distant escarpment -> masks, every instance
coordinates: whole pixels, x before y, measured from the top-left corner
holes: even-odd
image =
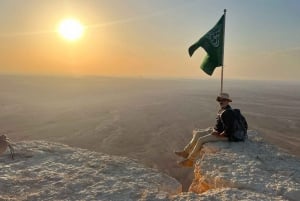
[[[173,200],[177,201],[194,200],[229,200],[300,200],[300,163],[299,159],[282,151],[267,143],[254,131],[250,131],[248,140],[239,143],[217,142],[205,144],[201,152],[201,156],[196,163],[194,169],[194,178],[188,192],[182,192],[182,186],[178,181],[154,169],[148,168],[131,159],[125,157],[113,156],[77,148],[72,148],[66,145],[42,141],[27,141],[19,142],[14,145],[16,153],[15,160],[10,159],[8,152],[0,157],[0,200],[110,200],[114,201],[147,200],[151,201],[162,200]]]

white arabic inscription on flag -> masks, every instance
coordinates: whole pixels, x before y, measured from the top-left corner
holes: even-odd
[[[221,25],[216,25],[218,26],[215,26],[212,30],[207,33],[205,37],[209,40],[213,47],[217,48],[218,46],[219,48],[220,43],[220,39]]]

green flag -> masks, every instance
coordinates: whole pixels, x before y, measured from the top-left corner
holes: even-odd
[[[192,56],[195,51],[200,47],[204,48],[207,53],[207,54],[202,63],[200,67],[205,72],[209,75],[212,75],[216,67],[221,66],[223,65],[224,45],[224,32],[225,14],[224,14],[213,28],[208,32],[189,48],[189,55]]]

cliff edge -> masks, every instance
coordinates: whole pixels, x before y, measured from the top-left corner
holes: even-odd
[[[153,169],[147,168],[131,159],[124,157],[112,156],[77,148],[72,148],[66,145],[56,143],[41,141],[25,141],[14,144],[16,154],[14,161],[10,158],[8,153],[0,157],[0,200],[15,200],[17,201],[26,200],[106,200],[121,201],[140,200],[168,200],[171,195],[179,194],[182,190],[181,184],[174,179]]]
[[[236,142],[227,143],[221,142],[205,144],[201,153],[201,157],[197,162],[194,168],[194,173],[195,177],[189,189],[190,192],[205,194],[206,191],[210,194],[215,191],[220,193],[220,190],[224,189],[235,190],[237,194],[232,194],[231,199],[245,199],[248,191],[262,197],[253,198],[248,200],[260,200],[265,197],[263,200],[299,200],[300,196],[300,160],[267,143],[254,131],[249,131],[249,139],[244,142]],[[244,197],[239,195],[244,194]]]
[[[249,139],[244,142],[235,143],[227,142],[217,142],[205,144],[201,152],[201,156],[197,161],[194,168],[194,178],[188,192],[182,192],[182,186],[178,181],[154,169],[148,168],[131,159],[125,157],[113,156],[77,148],[73,148],[66,145],[43,141],[27,141],[19,142],[14,145],[16,153],[15,160],[11,160],[8,152],[0,157],[0,201],[5,200],[99,200],[125,201],[138,200],[160,201],[211,200],[219,201],[246,200],[268,201],[279,200],[300,200],[300,160],[267,143],[254,131],[249,131]]]

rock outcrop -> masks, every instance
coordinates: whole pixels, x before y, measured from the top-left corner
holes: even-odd
[[[210,194],[217,191],[212,190],[217,189],[219,190],[225,188],[237,189],[238,194],[233,196],[247,192],[251,192],[266,197],[270,200],[299,200],[300,196],[300,161],[295,157],[288,154],[269,144],[265,143],[259,135],[253,131],[250,131],[248,140],[244,142],[234,143],[225,143],[221,142],[213,143],[207,143],[202,150],[202,157],[196,163],[194,171],[195,177],[190,187],[189,191],[196,193],[203,193],[209,190]],[[255,199],[248,199],[251,200],[263,200],[262,199]]]
[[[300,163],[299,159],[286,153],[267,143],[254,131],[250,131],[248,141],[236,143],[220,142],[208,143],[203,146],[201,157],[196,163],[194,169],[195,177],[188,192],[182,192],[182,186],[174,179],[153,169],[147,168],[133,160],[125,157],[113,156],[70,147],[65,145],[42,141],[28,141],[15,143],[15,160],[11,160],[8,154],[0,157],[0,200],[94,200],[115,201],[120,200],[124,201],[137,200],[162,201],[209,200],[221,201],[244,200],[270,201],[277,200],[300,200]]]
[[[191,193],[193,192],[186,193],[182,193],[179,195],[173,197],[172,201],[240,201],[238,200],[247,201],[284,201],[286,200],[279,196],[275,197],[251,191],[246,190],[242,190],[234,188],[219,188],[215,189],[209,190],[201,194]]]
[[[175,195],[180,193],[182,188],[181,184],[174,179],[153,169],[147,168],[128,158],[108,155],[75,148],[60,144],[41,141],[29,141],[25,142],[20,142],[15,144],[15,160],[11,159],[8,154],[0,156],[0,200],[15,200],[19,201],[24,200],[106,200],[120,201],[141,200],[168,200],[171,195]]]

